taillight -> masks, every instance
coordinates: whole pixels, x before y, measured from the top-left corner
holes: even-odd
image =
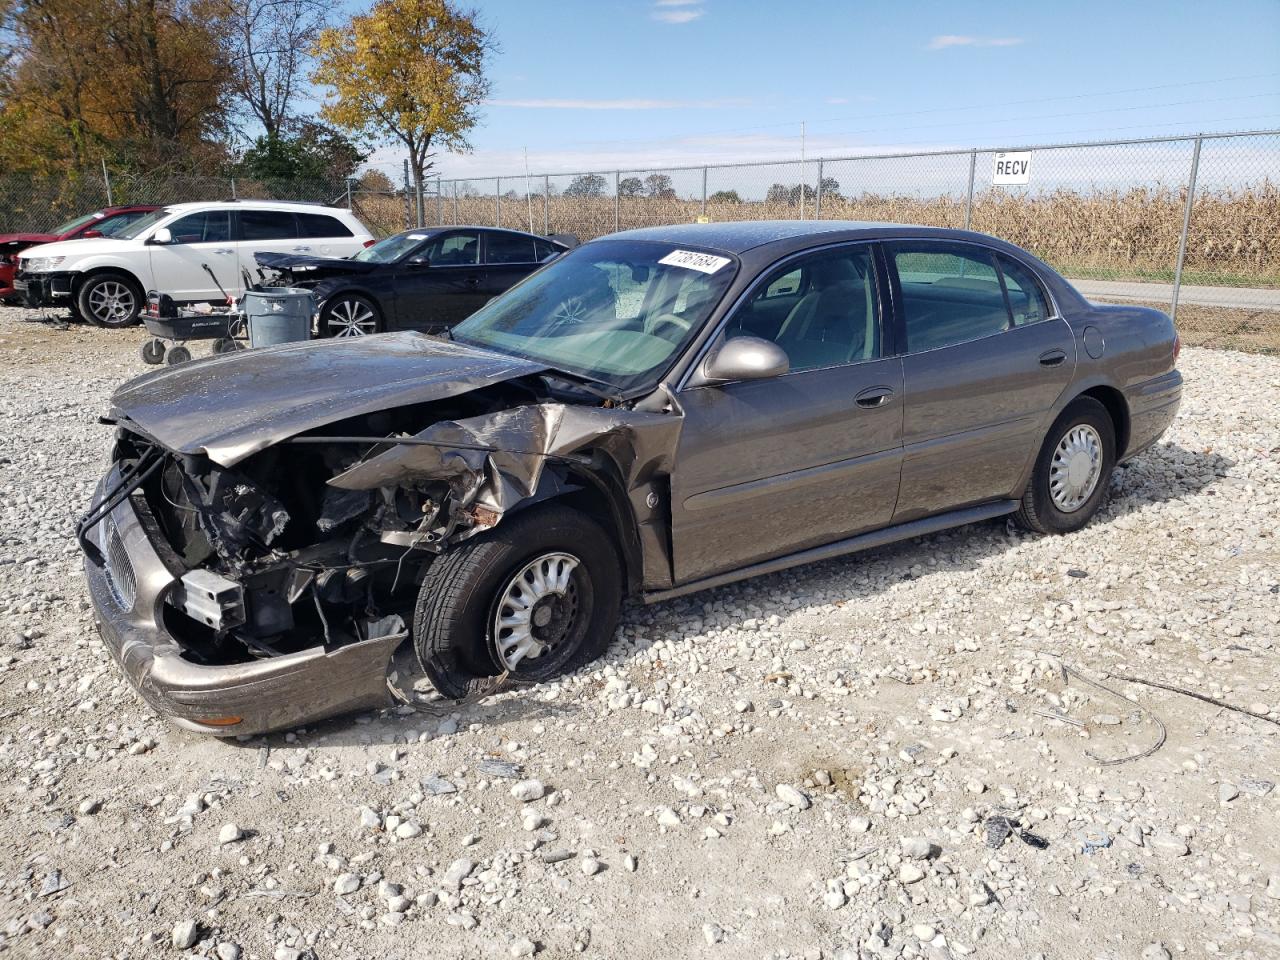
[[[370,238],[363,243],[363,247],[367,248],[373,245],[377,240]]]
[[[1173,350],[1173,360],[1175,367],[1176,365],[1180,354],[1181,346],[1180,336],[1175,333],[1175,338]]]

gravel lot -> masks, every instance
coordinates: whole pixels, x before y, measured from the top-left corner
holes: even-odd
[[[167,726],[131,692],[95,635],[70,529],[102,467],[110,429],[95,424],[114,385],[143,369],[135,351],[143,336],[40,321],[20,310],[0,310],[0,883],[0,949],[21,957],[467,958],[512,957],[1131,958],[1280,956],[1280,631],[1280,358],[1190,349],[1182,355],[1188,389],[1180,419],[1161,445],[1118,473],[1111,504],[1086,531],[1064,538],[1026,537],[1001,520],[628,613],[607,659],[559,684],[510,692],[449,717],[366,715],[245,742],[198,739]],[[1227,701],[1243,713],[1114,677],[1157,680]],[[1157,717],[1168,738],[1151,756],[1110,766],[1096,761],[1147,751],[1160,736]],[[1135,699],[1133,704],[1061,671],[1064,664]]]

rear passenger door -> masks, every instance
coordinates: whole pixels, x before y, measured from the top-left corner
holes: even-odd
[[[497,231],[486,231],[483,235],[484,249],[485,277],[482,282],[486,301],[502,293],[539,267],[534,237],[522,234]]]
[[[1023,471],[1039,448],[1051,409],[1072,377],[1075,361],[1074,340],[1067,322],[1054,315],[1048,295],[1029,267],[983,246],[957,241],[893,241],[885,245],[893,285],[899,337],[904,346],[903,368],[906,400],[903,434],[904,456],[895,523],[986,501],[1018,496]]]
[[[299,250],[316,256],[333,257],[348,257],[363,248],[363,243],[357,239],[346,225],[336,217],[324,214],[296,212],[299,231]]]
[[[252,274],[258,269],[254,254],[258,252],[289,253],[312,253],[310,241],[299,239],[295,214],[291,211],[242,209],[237,211],[239,223],[239,240],[237,244],[240,266]],[[230,280],[241,288],[241,278],[238,274]],[[228,281],[219,276],[225,287]],[[227,286],[228,293],[232,292],[231,287]]]

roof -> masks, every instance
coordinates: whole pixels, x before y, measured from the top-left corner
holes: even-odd
[[[966,231],[897,223],[837,220],[772,220],[768,221],[739,221],[681,224],[630,230],[610,235],[608,239],[643,240],[710,247],[737,254],[765,244],[837,233],[847,238],[873,238],[905,233],[933,235],[950,238],[976,237],[980,235]]]
[[[165,210],[175,212],[187,210],[233,209],[255,208],[277,210],[315,210],[330,213],[350,213],[346,208],[329,206],[323,203],[253,199],[223,201],[200,201],[186,202],[164,205]]]
[[[418,234],[429,237],[446,231],[469,230],[504,233],[535,238],[541,240],[549,240],[557,245],[564,246],[564,242],[554,239],[554,236],[547,236],[511,228],[488,225],[464,224],[448,224],[446,225],[433,225],[416,228],[411,228],[401,231],[395,235]]]

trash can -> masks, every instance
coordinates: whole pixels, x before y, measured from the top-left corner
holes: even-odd
[[[315,305],[314,297],[309,290],[289,287],[245,291],[241,304],[248,322],[251,348],[309,340]]]

